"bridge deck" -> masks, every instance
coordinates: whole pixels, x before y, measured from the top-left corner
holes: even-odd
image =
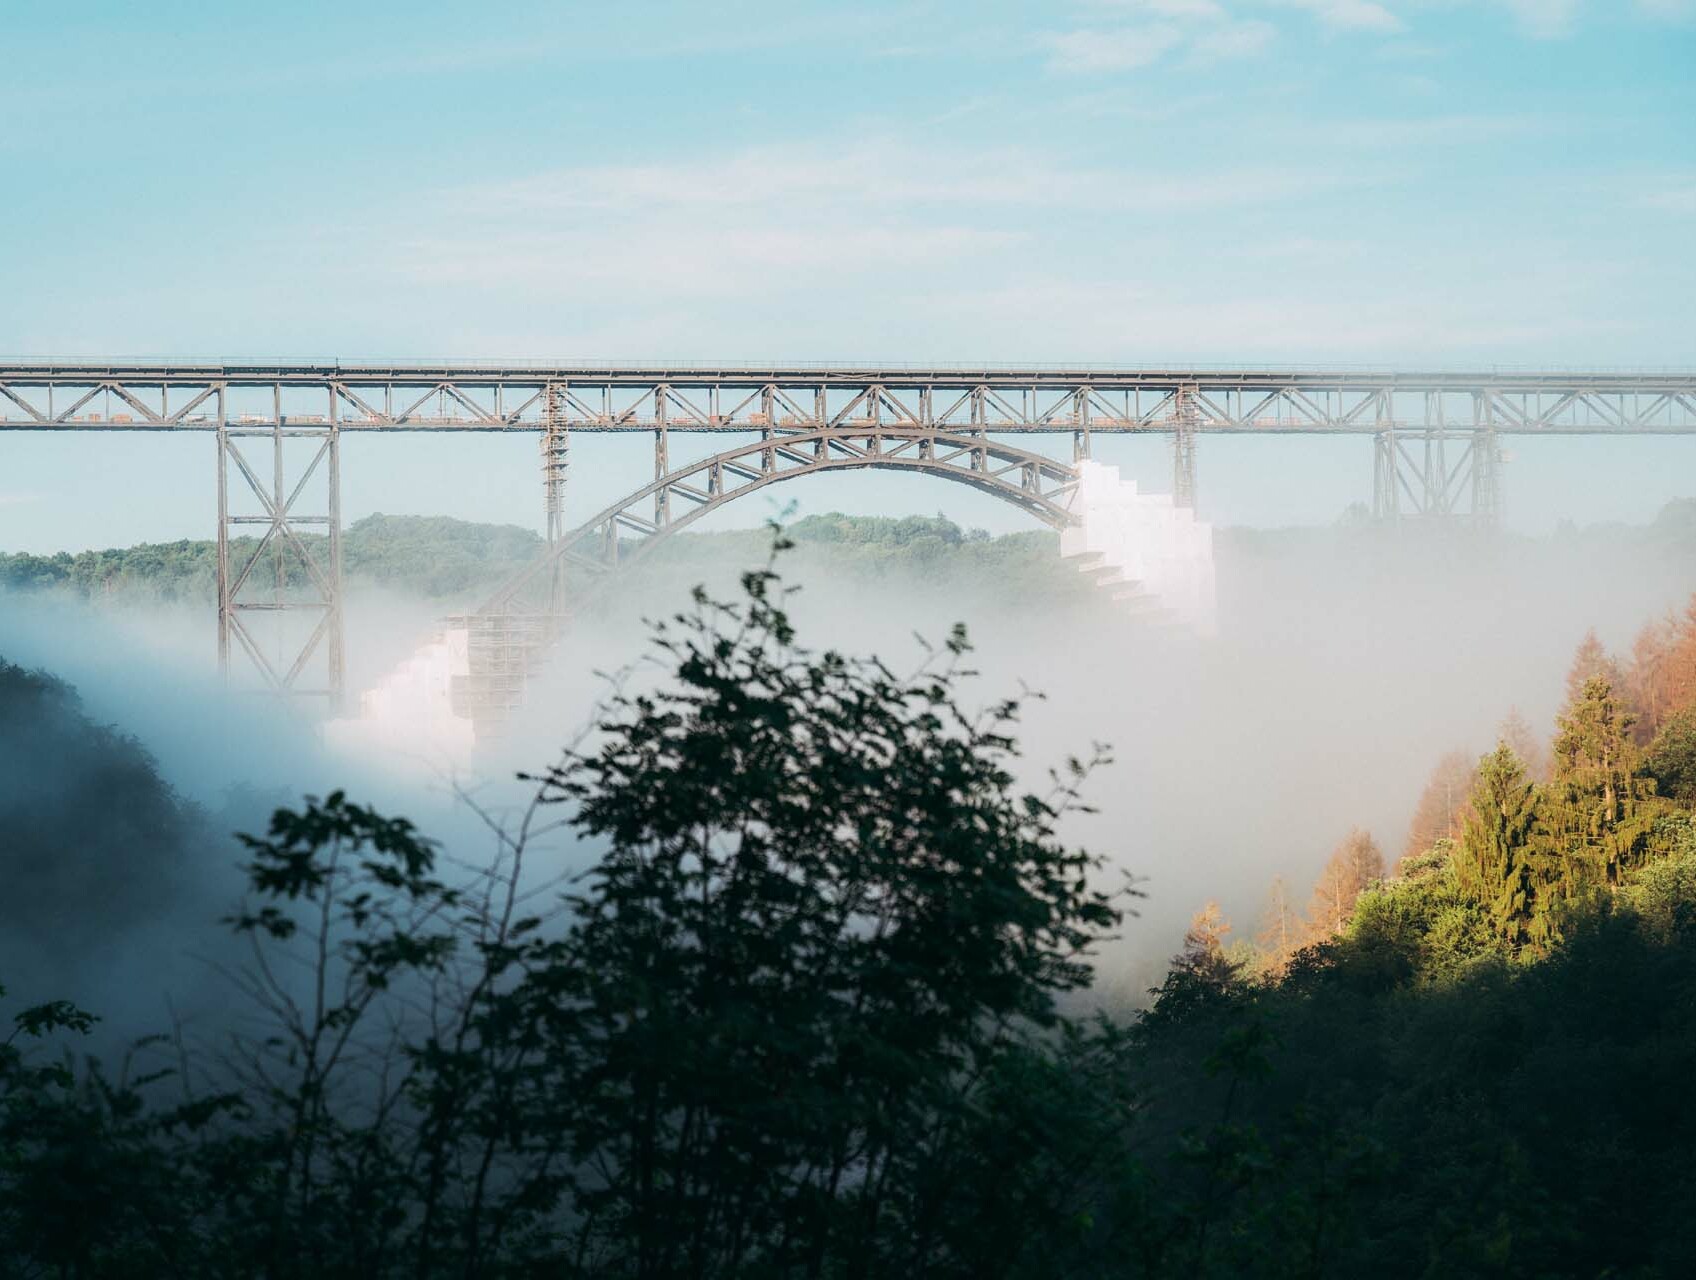
[[[1146,431],[1275,434],[1377,434],[1418,431],[1530,434],[1696,434],[1696,371],[1550,371],[1515,369],[1401,371],[1340,368],[1150,368],[1043,365],[958,367],[726,366],[475,363],[384,364],[330,362],[288,363],[0,362],[0,430],[228,431],[334,427],[359,431],[538,431],[550,426],[582,431],[772,432],[845,428],[1054,433]]]

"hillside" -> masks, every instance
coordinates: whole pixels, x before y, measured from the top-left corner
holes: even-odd
[[[952,578],[966,584],[1012,578],[1019,584],[1065,591],[1076,589],[1075,577],[1056,561],[1054,534],[1044,530],[993,537],[980,530],[967,531],[943,517],[862,517],[834,514],[803,518],[788,529],[803,558],[852,577],[890,573],[921,579],[945,565]],[[351,587],[377,586],[435,600],[459,599],[493,588],[541,552],[542,538],[518,526],[473,523],[440,516],[378,515],[355,521],[343,535],[344,572]],[[216,591],[216,543],[186,540],[102,551],[48,555],[0,554],[0,590],[61,592],[90,600],[212,601]],[[681,532],[656,551],[645,571],[658,580],[697,575],[713,563],[741,568],[762,558],[769,543],[769,531],[758,528],[710,533]],[[232,559],[238,563],[257,544],[250,538],[231,542]]]
[[[75,991],[80,973],[122,973],[128,945],[180,912],[197,917],[209,905],[202,897],[210,869],[228,864],[225,837],[203,811],[180,796],[160,775],[155,760],[140,742],[112,727],[90,720],[71,686],[45,672],[26,670],[0,659],[0,846],[4,851],[5,892],[0,892],[0,982],[16,990],[47,987]]]

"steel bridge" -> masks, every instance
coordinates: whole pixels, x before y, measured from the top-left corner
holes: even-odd
[[[464,363],[374,364],[327,363],[0,363],[0,431],[213,433],[216,439],[220,667],[227,671],[232,650],[245,650],[272,689],[342,698],[343,658],[338,439],[345,432],[530,432],[540,438],[548,548],[541,560],[499,591],[469,623],[484,638],[483,695],[497,703],[515,699],[526,665],[562,617],[565,568],[609,569],[734,498],[785,478],[847,468],[906,469],[969,483],[1057,527],[1068,521],[1065,498],[1095,433],[1165,435],[1172,444],[1174,497],[1194,504],[1200,435],[1362,435],[1372,440],[1374,513],[1383,520],[1432,519],[1491,525],[1499,515],[1502,438],[1513,435],[1696,435],[1696,373],[1506,370],[1397,372],[1341,368],[1148,368],[1036,365],[979,367]],[[654,481],[575,528],[566,527],[564,496],[573,431],[642,433],[653,441]],[[273,661],[255,639],[254,615],[302,612],[309,622],[290,662]],[[672,431],[740,437],[707,459],[673,467],[668,446]],[[1030,447],[1036,436],[1070,435],[1069,457],[1054,458]],[[259,541],[232,563],[232,533],[258,531]]]

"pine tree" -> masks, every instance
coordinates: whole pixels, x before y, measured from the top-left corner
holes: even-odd
[[[1559,731],[1553,744],[1555,780],[1583,799],[1586,811],[1586,826],[1591,836],[1600,836],[1618,826],[1631,793],[1635,755],[1628,732],[1636,719],[1620,703],[1610,682],[1603,676],[1591,676],[1558,718]]]
[[[1310,936],[1320,938],[1340,934],[1344,929],[1362,892],[1385,875],[1385,867],[1382,852],[1369,833],[1356,827],[1337,846],[1315,885],[1308,910],[1307,923]]]
[[[1485,908],[1497,930],[1512,943],[1519,946],[1529,940],[1539,903],[1530,847],[1537,813],[1537,792],[1515,750],[1503,740],[1495,750],[1480,761],[1462,839],[1451,862],[1459,889]]]
[[[1466,752],[1457,750],[1446,753],[1439,759],[1421,794],[1410,824],[1402,855],[1403,860],[1428,852],[1440,839],[1457,839],[1460,833],[1473,781],[1473,764]]]
[[[1652,801],[1653,784],[1642,775],[1640,755],[1629,734],[1635,718],[1622,706],[1607,678],[1593,675],[1557,719],[1559,729],[1554,744],[1554,775],[1540,830],[1549,852],[1559,859],[1554,865],[1561,894],[1576,898],[1601,885],[1617,886],[1623,876],[1648,856],[1651,829],[1665,807]]]

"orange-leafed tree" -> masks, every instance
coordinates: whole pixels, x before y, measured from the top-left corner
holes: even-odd
[[[1462,829],[1474,778],[1475,763],[1466,751],[1447,752],[1439,759],[1421,794],[1411,821],[1402,854],[1403,859],[1426,853],[1441,839],[1456,840]]]
[[[1631,662],[1625,673],[1625,693],[1638,716],[1632,734],[1639,745],[1647,745],[1671,713],[1671,695],[1672,659],[1679,637],[1680,621],[1675,614],[1645,625],[1634,641]]]
[[[1368,832],[1355,827],[1337,846],[1315,884],[1308,910],[1307,923],[1310,937],[1321,938],[1340,934],[1345,928],[1361,894],[1385,874],[1384,857],[1378,845]]]
[[[1290,898],[1284,877],[1274,876],[1268,895],[1268,900],[1255,941],[1265,960],[1266,968],[1275,971],[1281,971],[1292,954],[1301,946],[1304,939],[1304,925]]]
[[[1664,669],[1665,707],[1662,722],[1684,712],[1696,710],[1696,594],[1693,594],[1683,616],[1675,622]]]

